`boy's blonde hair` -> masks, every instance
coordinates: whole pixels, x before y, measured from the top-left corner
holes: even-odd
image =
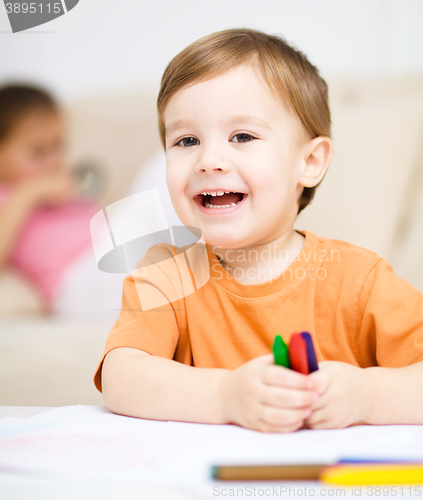
[[[311,64],[300,51],[287,44],[282,37],[247,28],[236,28],[213,33],[196,41],[177,54],[167,66],[162,77],[157,103],[160,139],[165,149],[165,133],[164,112],[169,99],[178,91],[187,86],[216,77],[235,67],[252,61],[257,64],[265,81],[275,98],[279,98],[291,108],[300,119],[310,139],[320,136],[331,137],[331,123],[327,84],[320,76],[317,68]],[[312,201],[317,185],[311,188],[304,187],[299,203],[298,214]]]

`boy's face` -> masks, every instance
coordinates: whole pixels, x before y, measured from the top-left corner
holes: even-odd
[[[17,122],[8,135],[0,144],[0,177],[1,181],[15,182],[33,177],[42,173],[51,173],[61,169],[64,163],[63,139],[64,135],[64,124],[60,115],[50,112],[35,112]]]
[[[167,184],[175,211],[184,224],[201,228],[205,242],[213,246],[236,249],[241,247],[270,242],[292,230],[298,208],[298,201],[303,189],[299,179],[304,163],[304,148],[308,142],[299,122],[287,109],[283,103],[273,97],[266,84],[250,66],[242,65],[208,81],[200,82],[179,91],[171,97],[164,113],[165,126],[169,132],[166,138]],[[198,193],[224,191],[244,193],[242,201],[228,208],[206,208],[203,204],[229,204],[239,202],[241,195],[209,196],[205,198]],[[178,121],[185,121],[176,128],[172,127]],[[242,117],[248,117],[255,121],[245,121]]]

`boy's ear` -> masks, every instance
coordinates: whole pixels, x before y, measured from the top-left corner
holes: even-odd
[[[321,136],[319,136],[311,140],[307,146],[305,151],[304,162],[299,176],[298,183],[304,187],[314,187],[321,181],[324,176],[329,165],[332,153],[332,147],[330,138]]]

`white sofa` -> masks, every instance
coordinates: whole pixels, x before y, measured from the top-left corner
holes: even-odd
[[[423,292],[423,140],[423,75],[413,75],[406,77],[386,77],[362,79],[328,79],[333,120],[333,160],[312,204],[298,217],[296,228],[310,230],[322,236],[344,239],[373,250],[390,261],[398,274]],[[41,310],[39,296],[25,279],[7,268],[0,275],[0,405],[21,405],[52,406],[68,404],[102,404],[101,396],[93,386],[92,377],[102,352],[111,324],[109,320],[68,320],[48,317]],[[74,103],[66,110],[68,119],[70,154],[74,161],[81,159],[96,161],[108,170],[110,181],[101,202],[105,205],[124,197],[137,175],[137,189],[143,189],[143,172],[139,173],[140,165],[150,158],[145,165],[145,189],[150,188],[157,171],[157,182],[164,193],[164,155],[157,152],[161,147],[158,135],[156,104],[157,88],[110,95],[96,94]]]

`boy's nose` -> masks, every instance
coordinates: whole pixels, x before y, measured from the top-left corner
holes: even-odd
[[[196,164],[196,172],[199,173],[207,172],[210,173],[220,171],[230,171],[230,165],[227,158],[226,158],[217,150],[209,148],[208,150],[204,151],[199,158]]]

